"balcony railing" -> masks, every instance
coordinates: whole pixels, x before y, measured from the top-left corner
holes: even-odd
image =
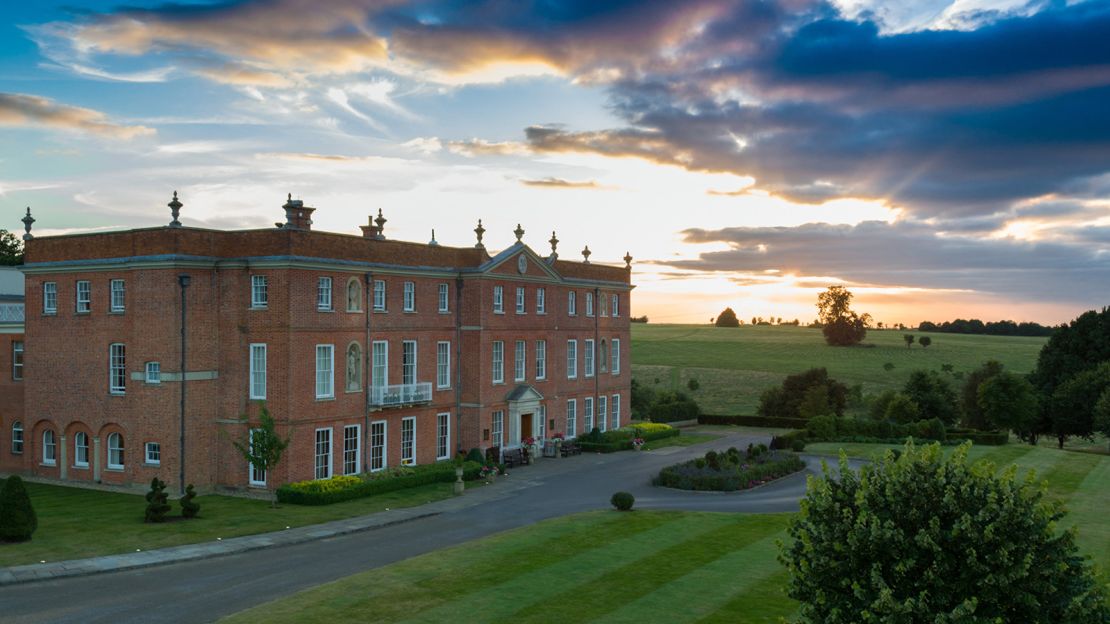
[[[371,404],[380,407],[393,407],[432,402],[432,382],[419,382],[411,384],[398,384],[373,387],[371,391]]]
[[[20,323],[24,322],[24,303],[16,303],[14,304],[0,304],[0,323]]]

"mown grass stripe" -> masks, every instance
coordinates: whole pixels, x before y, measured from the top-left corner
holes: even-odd
[[[1018,463],[1036,447],[1024,444],[1012,444],[996,447],[990,447],[979,445],[974,445],[968,459],[975,461],[990,461],[1000,468],[1004,468],[1013,463]]]
[[[1057,451],[1058,461],[1049,471],[1038,475],[1049,483],[1049,493],[1065,501],[1071,498],[1092,470],[1096,468],[1102,460],[1099,456],[1077,453],[1070,453]],[[1067,458],[1063,456],[1068,453]]]
[[[797,603],[786,596],[785,591],[789,573],[783,568],[777,572],[764,578],[735,595],[730,601],[706,617],[699,620],[697,624],[733,624],[740,622],[747,624],[779,624],[783,618],[797,613],[798,607]]]
[[[733,517],[731,522],[647,556],[636,558],[602,578],[594,581],[579,583],[567,590],[547,597],[540,603],[520,610],[507,619],[514,622],[550,622],[552,609],[560,609],[559,622],[582,622],[591,621],[621,608],[626,604],[731,552],[750,545],[781,530],[781,520],[775,516]],[[565,609],[565,605],[577,605],[572,609]]]
[[[735,595],[744,591],[751,585],[783,570],[777,560],[777,540],[785,538],[785,532],[780,532],[741,549],[736,550],[677,579],[625,605],[618,611],[599,618],[596,622],[606,624],[638,624],[658,618],[660,613],[669,613],[667,622],[694,622],[713,613],[732,600]],[[680,612],[673,608],[678,604],[684,605]],[[783,516],[783,525],[788,521],[788,516]]]
[[[1098,566],[1104,582],[1110,582],[1110,522],[1107,522],[1107,503],[1110,496],[1107,491],[1107,485],[1110,481],[1110,458],[1103,456],[1081,481],[1066,505],[1068,512],[1061,524],[1065,527],[1078,526],[1077,542],[1083,552],[1091,557]]]
[[[458,613],[481,613],[482,619],[516,621],[518,611],[528,611],[551,594],[570,591],[581,584],[591,584],[629,564],[630,559],[645,557],[692,540],[697,540],[732,523],[733,519],[723,514],[695,519],[671,513],[667,515],[672,521],[651,530],[620,540],[612,541],[612,535],[604,534],[605,541],[598,544],[599,533],[592,529],[584,531],[598,546],[571,557],[564,557],[523,574],[511,576],[499,583],[478,585],[469,593],[439,607],[422,611],[404,622],[440,622],[451,618]]]

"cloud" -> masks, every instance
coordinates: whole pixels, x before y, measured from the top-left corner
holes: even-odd
[[[808,224],[797,227],[738,227],[713,230],[689,229],[682,232],[686,243],[726,243],[728,250],[706,252],[692,260],[659,261],[670,268],[708,272],[735,272],[750,273],[773,270],[801,276],[831,276],[851,282],[887,287],[910,287],[932,289],[958,289],[1037,300],[1079,301],[1092,306],[1103,293],[1092,293],[1090,284],[1110,283],[1110,264],[1105,259],[1110,247],[1103,239],[1106,230],[1081,229],[1071,241],[1031,241],[1003,238],[939,235],[934,225],[907,221],[891,223],[872,221],[853,225]]]
[[[407,149],[419,152],[425,154],[437,153],[443,149],[443,145],[441,141],[438,137],[417,137],[401,144],[401,147]]]
[[[492,142],[477,138],[461,141],[450,141],[447,145],[449,152],[469,157],[488,155],[510,155],[515,156],[531,154],[532,150],[526,144],[518,142]]]
[[[90,109],[62,104],[48,98],[28,94],[0,93],[0,125],[15,126],[39,126],[86,133],[112,139],[127,140],[142,136],[154,135],[155,129],[137,125],[131,126],[118,124],[110,121],[104,113]]]
[[[523,185],[533,187],[558,188],[577,189],[585,188],[594,189],[599,188],[598,184],[595,180],[579,181],[569,181],[564,179],[552,177],[547,177],[542,179],[520,180]]]
[[[198,68],[194,70],[196,74],[219,83],[239,86],[284,88],[298,84],[302,80],[271,71],[257,69],[241,63],[233,63],[229,62],[220,65]]]

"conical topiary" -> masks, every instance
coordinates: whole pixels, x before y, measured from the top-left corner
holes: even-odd
[[[164,491],[166,484],[156,477],[152,479],[150,492],[146,494],[147,505],[145,515],[145,522],[152,523],[157,523],[164,522],[166,513],[172,508],[168,503],[168,496]]]
[[[9,477],[0,493],[0,541],[16,542],[30,540],[32,535],[37,528],[37,517],[28,494],[21,478],[17,474]]]
[[[182,517],[188,519],[194,518],[198,515],[200,508],[200,504],[194,501],[196,495],[193,484],[189,484],[186,488],[184,496],[179,501],[182,511]]]

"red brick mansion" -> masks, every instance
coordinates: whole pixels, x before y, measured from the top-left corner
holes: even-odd
[[[590,263],[588,247],[580,263],[559,259],[554,233],[549,254],[542,256],[525,244],[519,225],[514,245],[491,257],[482,243],[484,230],[479,221],[476,245],[467,249],[386,239],[382,212],[357,236],[312,230],[312,209],[291,198],[285,205],[285,221],[270,229],[222,231],[181,226],[175,193],[170,225],[117,232],[33,237],[29,210],[21,297],[8,294],[8,316],[0,318],[0,471],[64,480],[126,485],[146,483],[155,475],[176,487],[181,477],[203,489],[261,487],[450,458],[459,449],[519,446],[525,437],[575,436],[628,423],[630,394],[630,256],[620,268]],[[264,403],[292,444],[272,474],[253,472],[231,443],[246,437]]]

